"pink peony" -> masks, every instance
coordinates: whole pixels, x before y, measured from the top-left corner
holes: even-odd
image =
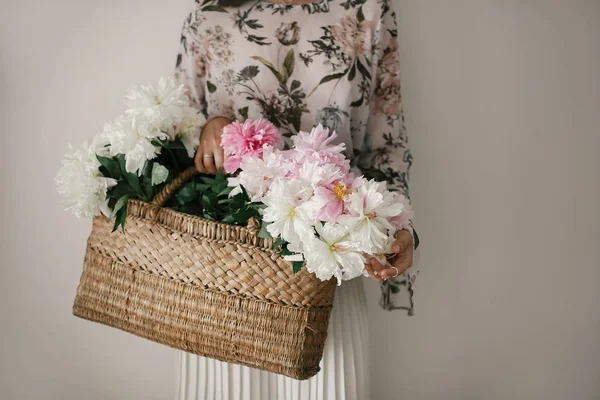
[[[243,157],[248,155],[255,156],[260,156],[263,151],[263,146],[268,145],[276,146],[280,140],[280,136],[275,126],[266,120],[260,119],[256,120],[246,120],[243,124],[238,121],[233,122],[224,127],[221,139],[221,144],[227,159],[224,164],[225,171],[229,173],[235,172],[238,169]]]
[[[329,133],[329,128],[325,128],[320,123],[310,131],[312,132],[305,132],[301,131],[296,135],[292,137],[295,149],[300,150],[313,150],[315,151],[326,150],[330,152],[341,152],[345,150],[345,144],[343,143],[334,146],[332,143],[338,136],[335,132]]]
[[[297,135],[293,136],[294,149],[290,151],[290,156],[296,162],[300,164],[307,162],[313,162],[320,165],[333,164],[339,167],[344,173],[348,173],[350,167],[349,160],[347,160],[343,153],[346,144],[342,143],[335,145],[333,143],[338,136],[335,132],[330,133],[329,129],[323,127],[320,123],[309,132],[300,131]]]
[[[344,198],[347,193],[347,187],[341,182],[331,187],[318,187],[315,191],[315,200],[323,205],[317,214],[317,220],[331,222],[335,222],[338,216],[342,214],[344,209]]]
[[[314,200],[318,205],[319,209],[316,215],[316,220],[327,222],[335,222],[339,216],[345,212],[344,203],[348,198],[347,198],[357,186],[361,184],[361,180],[355,178],[354,173],[350,172],[340,180],[330,185],[327,185],[316,188],[314,192]]]

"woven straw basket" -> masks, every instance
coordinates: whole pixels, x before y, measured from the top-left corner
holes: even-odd
[[[228,362],[240,364],[300,379],[307,379],[319,371],[336,284],[334,280],[323,282],[303,269],[294,275],[290,264],[271,250],[272,240],[257,238],[258,225],[255,220],[246,227],[218,223],[162,207],[166,200],[185,182],[196,173],[191,167],[179,175],[149,203],[139,200],[129,200],[124,234],[121,229],[111,233],[111,224],[102,216],[96,217],[88,240],[82,273],[72,312],[79,317],[111,326],[166,345],[200,355]]]

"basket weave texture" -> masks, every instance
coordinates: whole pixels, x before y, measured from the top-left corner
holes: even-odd
[[[163,207],[164,202],[195,173],[191,167],[163,189],[151,203],[129,199],[125,228],[111,233],[111,225],[103,216],[95,217],[88,241],[82,273],[72,311],[76,316],[117,328],[172,347],[207,357],[248,366],[298,379],[307,379],[319,371],[336,284],[334,280],[323,282],[303,269],[294,275],[292,266],[271,250],[272,239],[257,238],[258,224],[252,220],[246,228],[211,221]]]

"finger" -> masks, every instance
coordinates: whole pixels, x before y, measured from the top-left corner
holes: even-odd
[[[215,149],[214,156],[214,164],[216,169],[223,167],[224,159],[224,152],[223,150],[220,146]]]
[[[389,279],[394,278],[403,273],[404,271],[399,268],[397,272],[395,268],[385,268],[381,273],[381,275],[384,280],[388,280]]]
[[[373,279],[379,282],[383,281],[382,280],[382,278],[374,272],[374,271],[369,262],[365,263],[365,268],[369,276]]]
[[[214,162],[214,154],[211,153],[207,151],[202,155],[204,163],[204,166],[209,174],[216,174],[216,170]]]
[[[407,254],[407,255],[403,257],[396,260],[395,261],[393,266],[397,268],[400,274],[404,272],[409,268],[412,266],[412,254]]]
[[[400,230],[402,231],[397,231],[394,235],[395,239],[396,239],[392,247],[392,251],[395,253],[399,253],[405,250],[412,245],[412,237],[409,232],[405,230]]]
[[[375,258],[373,257],[368,260],[369,263],[373,269],[375,273],[379,274],[381,271],[385,269],[385,265],[381,263]]]
[[[204,166],[203,153],[203,149],[201,144],[197,147],[197,151],[194,160],[194,164],[196,168],[196,170],[200,173],[206,174],[207,172],[205,167]]]
[[[407,250],[399,254],[393,262],[393,266],[398,269],[398,274],[404,273],[407,269],[411,267],[413,262],[413,252],[412,248],[408,248]],[[392,276],[395,275],[396,271],[394,268],[390,268],[391,271],[393,271]]]

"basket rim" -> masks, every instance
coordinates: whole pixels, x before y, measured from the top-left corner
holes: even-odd
[[[148,215],[155,206],[153,204],[140,199],[128,199],[127,218],[133,217],[142,220],[152,221],[166,228],[179,232],[188,234],[195,238],[199,238],[206,239],[212,242],[221,243],[228,243],[240,245],[244,247],[258,247],[273,254],[277,254],[272,248],[273,238],[268,239],[262,238],[249,232],[247,226],[234,225],[221,222],[208,220],[199,216],[182,212],[169,207],[163,207],[159,208],[154,218],[150,215]],[[181,218],[183,224],[176,221],[168,219]]]

